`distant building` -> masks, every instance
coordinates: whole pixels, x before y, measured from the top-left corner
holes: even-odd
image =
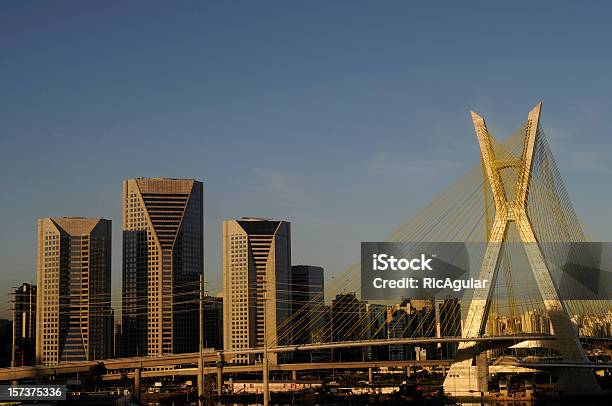
[[[365,333],[367,337],[363,337],[368,340],[387,339],[388,335],[387,305],[373,304],[365,303],[365,310],[367,315]],[[376,345],[378,346],[365,347],[366,355],[366,359],[376,361],[388,360],[389,351],[386,346]]]
[[[331,319],[332,321],[331,314],[331,305],[325,304],[324,307],[323,313],[324,325],[324,329],[321,334],[322,342],[329,342],[332,340]]]
[[[219,350],[223,349],[223,297],[205,296],[203,303],[204,331],[204,348],[213,348]]]
[[[525,311],[521,316],[521,327],[523,333],[530,333],[551,334],[552,329],[551,322],[550,318],[546,312],[546,311],[539,309]]]
[[[115,358],[119,358],[124,357],[123,350],[123,340],[121,323],[115,321],[114,326],[114,356]]]
[[[333,342],[355,341],[362,339],[363,326],[362,317],[365,312],[364,304],[357,298],[355,293],[338,294],[332,301],[331,308],[331,338]],[[333,360],[341,362],[352,361],[362,361],[364,358],[364,352],[360,346],[355,348],[339,348],[333,350]]]
[[[5,319],[0,319],[0,367],[11,367],[12,331],[12,321]]]
[[[513,334],[519,334],[522,329],[522,322],[521,317],[517,316],[509,316],[501,314],[492,311],[488,314],[486,330],[489,335],[493,336],[497,336]]]
[[[157,356],[174,353],[194,352],[198,350],[199,279],[203,269],[203,184],[192,179],[138,178],[123,181],[123,272],[122,331],[125,356]]]
[[[494,311],[489,312],[486,328],[487,334],[494,336],[498,336],[525,333],[552,334],[552,326],[551,321],[545,310],[537,309],[527,310],[520,314],[510,315],[500,314]]]
[[[111,221],[98,218],[66,217],[38,219],[37,297],[36,314],[36,354],[37,364],[51,365],[63,362],[89,360],[108,358],[113,352],[111,294]]]
[[[571,321],[575,324],[580,336],[601,337],[612,337],[612,310],[608,310],[608,312],[602,316],[588,315],[574,315]]]
[[[402,303],[395,306],[391,306],[388,311],[388,320],[389,338],[420,338],[435,337],[437,333],[435,304],[434,300],[406,299]],[[389,346],[389,360],[407,360],[433,358],[437,353],[435,344],[427,345],[423,345],[416,347],[410,344],[398,344]]]
[[[285,344],[290,341],[290,330],[284,325],[290,314],[289,295],[289,278],[291,255],[290,222],[259,218],[244,218],[237,220],[228,220],[223,222],[222,250],[224,323],[224,350],[260,347],[264,346],[264,327],[269,343]],[[238,355],[233,358],[233,362],[240,363],[254,362],[259,355]],[[276,354],[269,354],[270,362],[277,362]]]
[[[25,283],[13,291],[13,366],[18,366],[35,365],[36,324],[36,285]]]
[[[402,303],[394,306],[389,306],[387,318],[388,338],[390,339],[396,339],[409,337],[408,327],[410,322],[410,317],[411,311],[408,300]],[[407,346],[402,344],[389,345],[389,360],[394,361],[399,361],[409,359],[407,352]]]
[[[292,320],[291,333],[292,337],[291,342],[294,344],[307,344],[319,341],[321,340],[317,336],[323,328],[323,318],[319,317],[324,305],[324,299],[323,295],[324,287],[324,281],[323,268],[315,266],[305,265],[295,265],[291,267],[290,280],[290,295]]]
[[[437,306],[436,322],[438,330],[437,335],[439,337],[461,337],[461,312],[460,303],[457,298],[450,298],[436,304]],[[457,343],[440,343],[438,347],[440,351],[440,358],[445,359],[450,359],[454,358],[458,345]]]
[[[307,265],[295,265],[291,267],[290,280],[291,324],[291,344],[307,344],[323,342],[324,320],[323,314],[324,310],[324,272],[322,267]],[[293,361],[298,362],[319,361],[326,357],[323,351],[297,351],[292,354]]]

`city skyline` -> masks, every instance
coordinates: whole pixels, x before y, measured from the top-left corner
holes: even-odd
[[[584,4],[569,0],[531,3],[451,2],[289,2],[278,0],[218,2],[145,0],[84,2],[23,0],[0,3],[0,214],[0,401],[141,404],[312,404],[345,402],[411,404],[572,401],[594,404],[608,403],[612,392],[612,190],[611,129],[612,89],[612,3],[598,0]]]

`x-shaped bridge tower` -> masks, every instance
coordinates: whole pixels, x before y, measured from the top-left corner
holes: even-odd
[[[486,288],[475,290],[462,331],[462,336],[467,338],[481,336],[485,330],[488,314],[499,269],[502,247],[506,240],[510,224],[514,223],[545,307],[553,327],[555,339],[550,346],[559,353],[566,363],[587,363],[587,357],[578,339],[577,332],[571,321],[565,304],[560,297],[529,219],[527,207],[534,157],[540,126],[541,102],[530,111],[526,126],[522,154],[518,159],[496,159],[493,144],[484,119],[474,112],[470,112],[480,148],[482,161],[491,189],[495,210],[495,214],[483,260],[481,266],[480,279],[490,281]],[[464,342],[459,345],[456,362],[450,368],[444,383],[445,392],[462,396],[472,393],[488,392],[487,380],[488,370],[484,354],[480,354],[475,342]],[[588,369],[572,370],[571,377],[559,376],[560,382],[568,392],[597,392],[599,387],[592,372]],[[505,184],[500,171],[513,167],[516,171],[516,184]],[[562,371],[556,375],[564,375]]]

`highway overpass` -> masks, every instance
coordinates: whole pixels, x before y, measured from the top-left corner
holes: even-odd
[[[89,372],[91,367],[102,363],[108,371],[129,370],[155,368],[170,368],[180,365],[197,364],[200,357],[199,351],[195,353],[172,354],[155,357],[135,357],[64,363],[48,366],[33,366],[9,368],[0,368],[0,381],[10,381]],[[386,345],[421,345],[445,343],[473,342],[483,349],[504,346],[510,346],[519,342],[530,340],[554,340],[554,336],[537,334],[522,334],[505,336],[468,338],[458,337],[446,337],[442,338],[432,337],[367,340],[281,346],[268,347],[268,352],[273,353],[344,348],[366,347]],[[203,353],[203,363],[229,362],[234,355],[263,353],[263,348],[248,348],[239,350],[217,351],[207,349]],[[224,367],[224,371],[229,367]]]

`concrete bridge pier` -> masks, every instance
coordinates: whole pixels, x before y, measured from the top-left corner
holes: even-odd
[[[371,385],[373,382],[373,369],[374,368],[370,367],[368,369],[368,381]]]
[[[223,369],[222,362],[217,362],[217,394],[219,397],[222,396],[223,380]]]
[[[198,361],[198,371],[197,382],[198,406],[203,406],[204,404],[203,398],[204,394],[204,370],[203,361],[201,357],[200,357]]]
[[[139,368],[135,368],[134,371],[134,395],[137,401],[140,401],[141,395],[141,369]]]
[[[297,381],[297,370],[292,370],[292,379],[293,381]]]

